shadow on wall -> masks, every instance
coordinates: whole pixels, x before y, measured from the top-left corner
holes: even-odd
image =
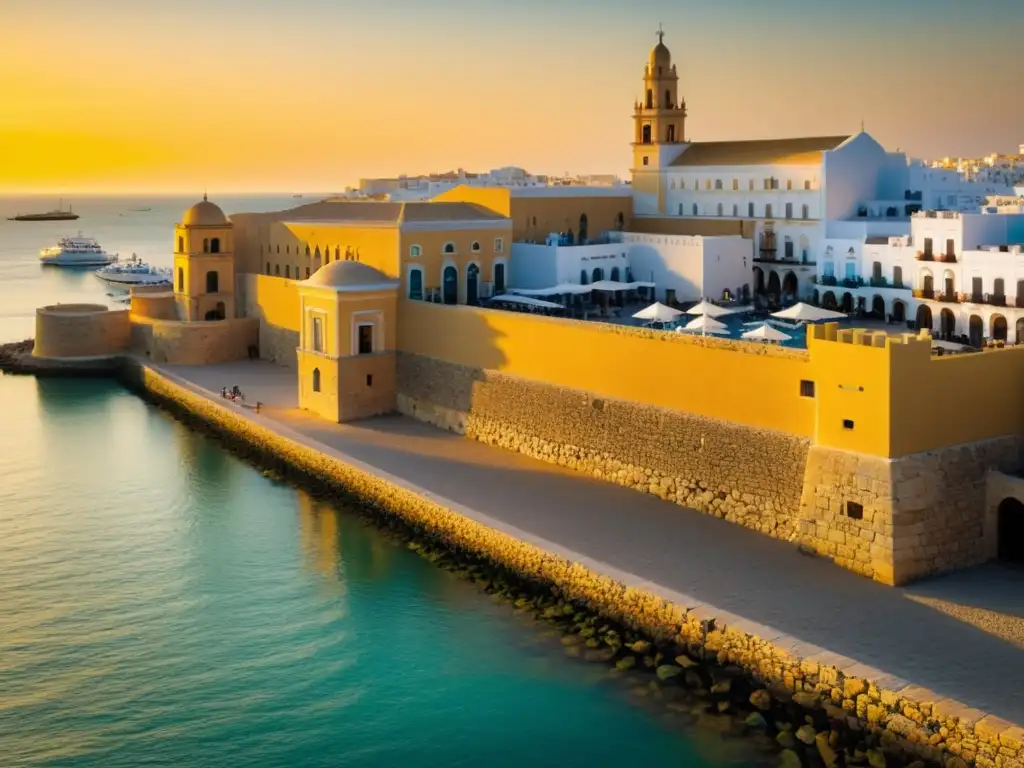
[[[236,303],[242,316],[259,320],[258,345],[260,358],[291,369],[298,368],[296,351],[299,344],[300,306],[296,284],[289,280],[256,274],[239,274],[236,279]]]

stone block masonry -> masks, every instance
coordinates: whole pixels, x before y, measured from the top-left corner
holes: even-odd
[[[363,501],[385,518],[395,515],[416,531],[446,547],[503,567],[528,582],[548,585],[569,600],[650,637],[671,639],[687,649],[701,645],[703,620],[714,617],[717,625],[706,635],[706,647],[720,664],[735,664],[771,690],[773,695],[811,712],[824,710],[829,720],[849,720],[873,735],[887,753],[902,756],[901,762],[919,758],[954,768],[977,765],[987,768],[1020,768],[1024,763],[1024,731],[1014,725],[871,668],[706,604],[696,607],[699,601],[605,566],[423,490],[406,481],[344,455],[263,416],[259,416],[179,378],[127,359],[121,377],[128,386],[205,424],[209,428],[262,455]],[[865,765],[880,766],[885,760],[880,752],[860,756]]]
[[[629,402],[595,398],[583,392],[510,377],[406,353],[398,353],[398,408],[405,414],[483,442],[569,468],[722,518],[785,540],[793,540],[799,533],[798,518],[805,467],[810,440]]]

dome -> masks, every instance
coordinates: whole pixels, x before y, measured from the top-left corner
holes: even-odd
[[[301,283],[305,285],[353,291],[363,289],[378,289],[397,287],[398,282],[374,267],[356,261],[335,261],[321,267],[313,275]]]
[[[660,41],[652,50],[650,54],[650,65],[652,74],[656,73],[656,68],[661,66],[664,70],[668,70],[671,66],[671,55],[669,49]]]
[[[187,210],[183,216],[181,222],[182,226],[225,226],[229,223],[221,208],[207,199],[205,194],[203,200],[197,203]]]

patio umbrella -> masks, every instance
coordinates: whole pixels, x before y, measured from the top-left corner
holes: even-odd
[[[798,303],[784,310],[771,314],[772,317],[786,320],[808,322],[815,322],[823,320],[838,319],[844,319],[848,316],[844,313],[820,308],[804,303]]]
[[[491,298],[490,301],[511,303],[541,308],[556,309],[564,309],[564,305],[527,296],[520,296],[512,294],[500,294]]]
[[[684,331],[699,332],[703,335],[707,333],[720,334],[729,334],[729,329],[725,324],[706,315],[702,315],[690,321],[686,326],[676,329],[681,332]]]
[[[683,313],[680,311],[669,307],[659,302],[655,303],[636,313],[632,316],[634,319],[645,320],[651,322],[657,322],[666,323],[673,320]]]
[[[701,302],[687,310],[686,313],[690,315],[700,316],[717,317],[734,313],[737,310],[716,305],[702,299]]]
[[[792,339],[791,336],[780,331],[767,323],[765,323],[756,329],[742,334],[743,339],[764,341],[769,342],[781,342]]]

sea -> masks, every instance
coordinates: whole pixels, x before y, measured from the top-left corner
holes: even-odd
[[[145,766],[249,767],[342,766],[353,768],[496,766],[740,766],[764,764],[749,742],[731,738],[657,702],[648,685],[568,656],[558,637],[377,532],[352,510],[313,499],[300,489],[274,480],[110,381],[0,376],[0,766],[110,768]],[[36,305],[55,302],[113,301],[92,273],[39,266],[38,249],[80,231],[113,251],[169,266],[174,223],[192,198],[75,198],[76,223],[0,223],[0,341],[31,337]],[[291,195],[217,199],[227,212],[280,209],[297,202]],[[0,199],[0,215],[47,209],[57,201]]]

